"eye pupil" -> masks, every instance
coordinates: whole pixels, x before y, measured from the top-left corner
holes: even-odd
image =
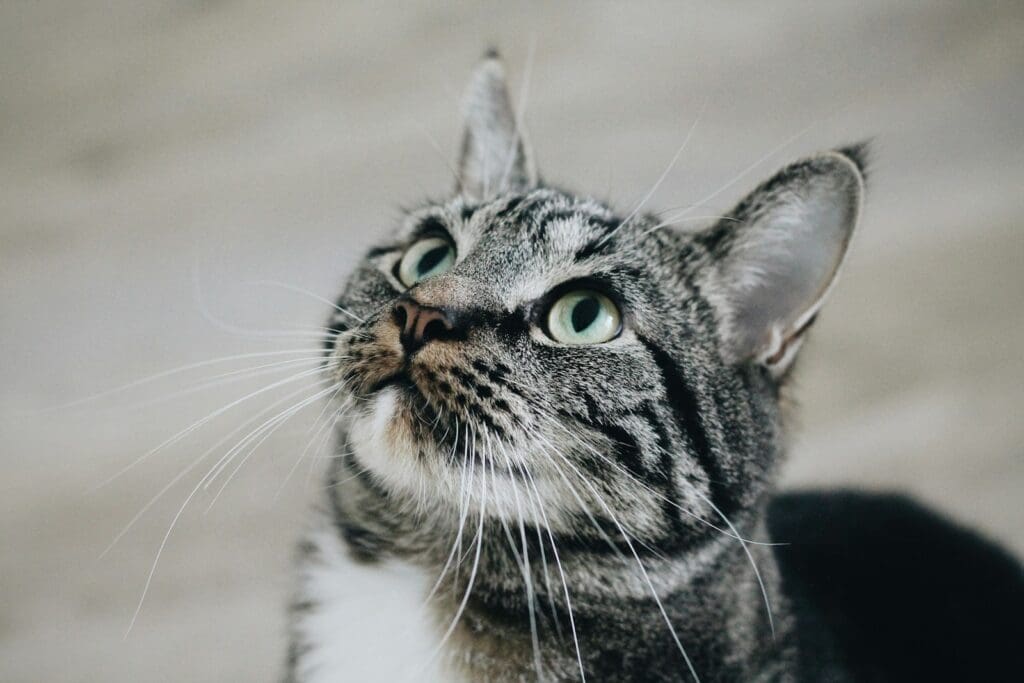
[[[575,332],[581,332],[593,324],[600,311],[600,303],[595,297],[586,297],[577,302],[572,311],[571,316],[571,323]]]
[[[441,245],[425,253],[418,262],[416,267],[417,275],[422,276],[429,272],[439,264],[445,257],[448,253],[450,248],[448,245]]]

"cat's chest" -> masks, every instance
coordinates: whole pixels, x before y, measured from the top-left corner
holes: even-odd
[[[424,604],[434,582],[423,569],[396,560],[371,565],[352,560],[334,529],[329,527],[310,536],[318,550],[303,562],[298,604],[292,625],[299,645],[294,677],[298,683],[335,683],[343,681],[458,681],[458,676],[442,667],[442,658],[436,651],[443,632]]]

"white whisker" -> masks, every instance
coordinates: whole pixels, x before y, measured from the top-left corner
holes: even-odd
[[[702,205],[712,200],[741,180],[770,158],[783,149],[791,144],[804,135],[815,125],[812,123],[785,140],[762,156],[716,190],[703,198],[694,204],[689,208],[676,216],[676,220],[689,214],[694,208]]]
[[[469,497],[472,484],[471,477],[468,485],[466,482],[468,454],[463,458],[460,476],[460,505],[458,527],[452,546],[438,577],[424,601],[424,605],[429,603],[441,585],[445,576],[451,565],[452,561],[457,555],[461,548],[461,540],[465,523],[468,516]],[[458,442],[457,432],[452,451],[453,458]],[[470,467],[469,472],[472,477],[472,469]],[[458,421],[455,426],[458,428]]]
[[[462,599],[447,629],[423,666],[425,668],[430,665],[443,649],[447,641],[455,630],[467,605],[474,586],[480,563],[483,545],[483,535],[488,495],[488,489],[486,477],[486,466],[481,466],[481,473],[480,516],[477,530],[476,549],[466,588]],[[475,443],[475,437],[471,440]]]
[[[629,536],[611,509],[588,479],[584,477],[570,460],[559,452],[555,453],[561,457],[562,461],[576,472],[578,478],[589,487],[596,500],[604,509],[620,533],[633,556],[663,618],[675,643],[696,683],[699,683],[700,679],[685,649],[680,640],[649,575],[638,554]]]
[[[775,629],[774,620],[767,590],[760,571],[748,546],[748,543],[741,537],[733,524],[723,512],[714,504],[712,500],[699,491],[695,491],[726,523],[735,535],[735,538],[739,541],[744,552],[753,570],[761,592],[766,611],[771,632],[773,639],[775,636]]]
[[[103,488],[139,464],[158,452],[180,440],[222,414],[234,407],[257,396],[283,385],[321,373],[323,368],[317,367],[312,370],[308,370],[278,381],[231,402],[173,435],[160,444],[143,454],[121,469],[94,487],[93,491]]]
[[[318,301],[326,304],[335,310],[347,316],[360,323],[365,323],[364,319],[356,315],[347,309],[340,306],[340,305],[310,291],[294,285],[271,280],[256,280],[249,283],[257,286],[262,285],[276,287],[308,296]]]
[[[99,555],[97,559],[102,559],[112,550],[123,536],[128,533],[147,511],[157,502],[178,482],[198,466],[218,448],[242,430],[279,405],[292,399],[299,394],[309,391],[309,387],[304,387],[283,397],[244,422],[214,444],[195,459],[185,468],[174,477],[135,514]]]
[[[586,675],[579,642],[565,570],[561,562],[554,536],[548,518],[541,503],[539,509],[551,546],[553,555],[562,583],[571,632],[582,683],[586,683]],[[542,500],[539,490],[533,477],[527,468],[522,469],[527,475],[538,501]]]
[[[707,104],[706,98],[700,108],[683,141],[665,169],[651,188],[635,207],[619,225],[598,242],[598,245],[602,245],[612,238],[615,234],[625,226],[639,213],[649,200],[657,191],[673,169],[684,151],[687,147]]]
[[[536,613],[536,600],[532,577],[532,568],[530,563],[526,533],[520,499],[513,471],[513,461],[499,440],[498,444],[507,462],[510,481],[516,506],[522,551],[523,569],[529,614],[531,637],[531,644],[534,656],[534,664],[538,681],[542,680],[542,667]]]
[[[187,364],[167,370],[109,389],[62,404],[43,409],[40,413],[67,409],[115,394],[124,392],[163,379],[192,370],[234,361],[273,356],[315,353],[317,349],[304,348],[275,351],[249,353],[220,357]]]
[[[307,398],[273,418],[255,431],[258,437],[261,429],[264,433],[255,444],[239,461],[234,470],[230,473],[217,492],[206,511],[208,512],[214,505],[230,482],[253,453],[283,424],[305,407],[335,390],[337,386],[336,384],[328,387]],[[210,477],[204,485],[204,489],[208,488],[235,456],[231,455]],[[245,446],[246,439],[237,448],[235,454],[239,453]]]
[[[506,187],[516,160],[516,148],[524,142],[523,134],[528,97],[537,43],[537,37],[535,33],[531,38],[523,71],[523,77],[518,106],[514,113],[515,132],[510,147],[507,152],[507,160],[506,167],[503,172],[499,187]]]
[[[331,427],[335,425],[346,409],[352,404],[352,400],[347,400],[341,405],[336,408],[328,415],[327,411],[337,397],[338,393],[344,389],[344,385],[339,383],[337,387],[325,403],[324,409],[314,422],[311,431],[315,431],[310,440],[294,463],[273,495],[272,500],[277,500],[314,443],[319,442],[314,452],[318,452],[324,448],[331,435]],[[323,421],[318,428],[316,426]]]

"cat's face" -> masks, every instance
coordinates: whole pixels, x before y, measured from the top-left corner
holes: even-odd
[[[587,507],[601,512],[598,494],[616,509],[623,493],[636,504],[649,499],[654,512],[661,506],[640,484],[664,491],[661,449],[677,447],[672,461],[681,476],[697,482],[702,476],[692,454],[672,428],[658,423],[658,411],[666,403],[665,380],[656,355],[669,341],[689,338],[702,324],[676,262],[680,243],[666,232],[642,236],[641,225],[615,232],[621,221],[601,205],[547,189],[533,189],[471,204],[462,199],[412,212],[393,241],[373,251],[341,304],[368,312],[366,322],[339,336],[334,352],[345,361],[338,372],[357,401],[349,436],[358,459],[387,484],[410,496],[442,496],[455,503],[469,458],[483,466],[474,476],[487,478],[488,506],[515,518],[516,492],[525,518],[538,522],[526,496],[544,496],[549,523]],[[692,348],[698,359],[710,349]]]
[[[587,536],[621,524],[635,536],[676,543],[700,530],[696,517],[713,521],[751,503],[762,490],[778,449],[777,388],[837,271],[857,215],[862,184],[856,152],[831,153],[795,164],[755,191],[729,217],[702,231],[679,232],[642,213],[619,215],[604,205],[540,185],[514,122],[498,64],[491,59],[480,66],[470,90],[460,189],[451,200],[410,212],[397,232],[369,252],[339,300],[330,351],[348,408],[345,419],[354,467],[415,510],[427,505],[463,515],[469,510]]]

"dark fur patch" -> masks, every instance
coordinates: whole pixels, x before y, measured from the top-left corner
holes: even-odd
[[[700,407],[696,396],[687,384],[680,368],[661,347],[647,339],[641,339],[661,371],[668,402],[674,412],[677,426],[686,434],[687,440],[692,447],[694,456],[707,477],[712,502],[726,515],[736,508],[735,501],[729,489],[730,483],[725,478],[703,425]]]

